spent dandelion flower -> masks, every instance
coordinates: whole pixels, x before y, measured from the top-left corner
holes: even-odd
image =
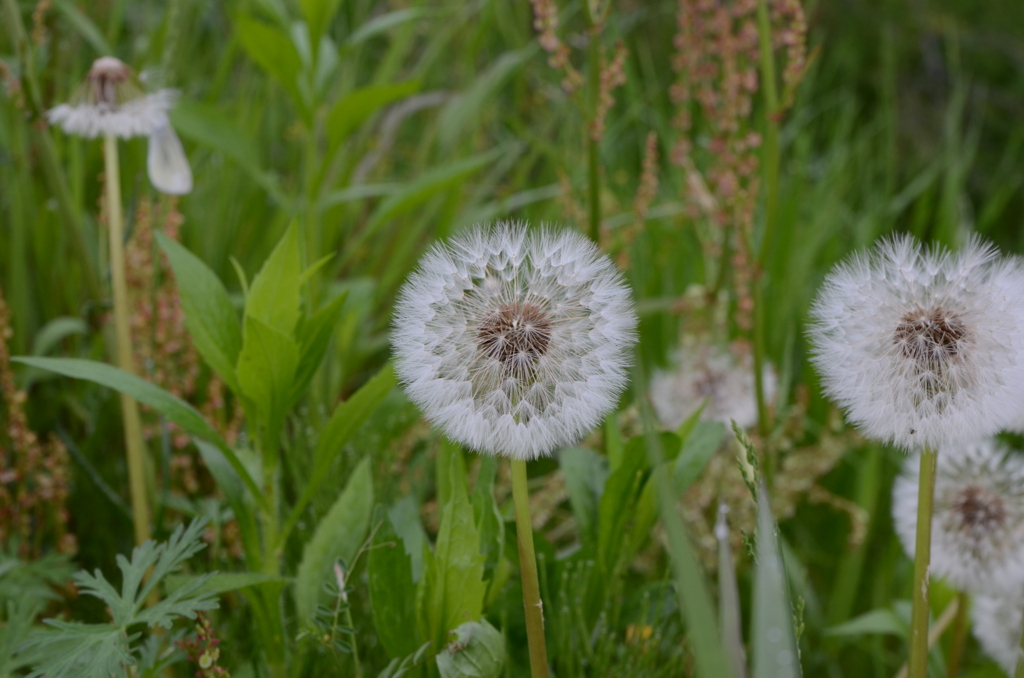
[[[983,438],[1015,423],[1024,394],[1024,270],[1016,258],[1002,258],[996,249],[973,237],[959,253],[924,248],[910,236],[883,240],[870,255],[859,254],[836,266],[828,276],[811,310],[813,358],[827,393],[868,436],[910,451],[925,446],[935,448]]]
[[[1024,595],[1018,593],[1014,595],[997,595],[987,594],[974,597],[972,608],[972,626],[974,635],[985,653],[997,662],[1007,675],[1014,675],[1018,661],[1024,658],[1021,648],[1022,625],[1024,625]]]
[[[525,225],[501,223],[492,228],[479,228],[431,250],[400,292],[392,333],[397,371],[408,393],[432,423],[441,427],[449,437],[477,451],[524,460],[533,459],[578,441],[612,409],[625,385],[637,320],[626,284],[607,256],[582,235],[571,231],[528,232]]]
[[[937,465],[932,525],[931,573],[945,579],[957,589],[973,593],[1004,590],[1024,581],[1024,457],[1015,454],[993,437],[960,447],[941,449]],[[905,463],[904,471],[894,485],[892,510],[895,529],[907,553],[912,557],[915,550],[918,475],[916,461],[911,456]]]

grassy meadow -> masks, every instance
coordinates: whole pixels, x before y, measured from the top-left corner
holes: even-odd
[[[478,224],[510,219],[577,229],[594,238],[626,276],[640,317],[635,364],[617,411],[578,446],[528,464],[528,483],[551,676],[853,678],[895,676],[907,659],[913,563],[892,531],[891,491],[905,454],[862,437],[824,396],[808,357],[807,310],[833,264],[895,231],[957,249],[975,232],[1007,253],[1024,253],[1024,5],[1011,0],[835,3],[793,0],[456,1],[452,0],[0,0],[0,676],[531,677],[509,465],[446,440],[405,396],[392,369],[389,336],[397,292],[428,247]],[[115,54],[135,71],[144,90],[179,89],[170,120],[187,153],[195,188],[182,197],[158,194],[147,175],[147,138],[118,141],[131,340],[137,381],[116,370],[104,141],[76,137],[46,123],[45,111],[76,96],[95,58]],[[723,384],[703,382],[672,425],[649,385],[710,346],[730,356],[739,378],[721,398],[760,410],[748,423],[692,413]],[[969,633],[969,619],[950,617],[930,656],[931,676],[946,676],[957,638],[966,639],[956,676],[1004,676]],[[118,389],[142,402],[143,467],[131,479]],[[147,532],[161,547],[138,548],[133,496],[148,506]],[[930,590],[934,620],[958,597],[938,580]],[[777,643],[794,643],[799,661],[778,660]]]

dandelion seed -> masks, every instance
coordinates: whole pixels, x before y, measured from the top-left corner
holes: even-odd
[[[493,227],[479,227],[428,252],[400,292],[391,332],[398,373],[410,397],[450,438],[479,451],[528,461],[578,441],[613,408],[626,383],[631,348],[635,340],[636,319],[628,289],[612,262],[582,235],[571,231],[528,233],[524,223],[500,223]]]
[[[1021,650],[1022,624],[1024,617],[1024,597],[1019,592],[1014,595],[979,595],[974,598],[972,609],[973,632],[983,650],[1000,665],[1008,675],[1013,676],[1018,662],[1024,659],[1024,654]]]
[[[961,447],[939,449],[934,495],[932,526],[931,571],[958,589],[970,592],[993,592],[1024,583],[1024,459],[992,438]],[[918,468],[916,459],[911,457],[906,460],[903,473],[896,481],[893,492],[893,518],[896,531],[907,553],[913,558],[918,500]]]
[[[814,321],[809,333],[813,348],[813,361],[822,377],[826,393],[838,402],[865,434],[908,450],[957,444],[992,435],[1016,421],[1024,393],[1024,271],[1018,259],[1001,257],[995,248],[973,237],[959,253],[923,248],[913,238],[904,236],[882,241],[870,255],[857,255],[836,267],[827,277],[810,313]]]
[[[707,400],[700,418],[709,421],[718,421],[728,424],[734,419],[740,427],[745,429],[757,424],[758,416],[752,357],[748,352],[737,352],[708,344],[688,345],[684,344],[676,355],[674,368],[670,371],[659,371],[652,377],[650,389],[651,401],[662,427],[673,430],[685,421]],[[763,371],[765,398],[769,401],[773,398],[776,387],[776,378],[771,368],[766,366]]]

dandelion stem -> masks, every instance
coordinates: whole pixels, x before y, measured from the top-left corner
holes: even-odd
[[[967,594],[961,591],[957,597],[958,606],[956,618],[954,622],[953,632],[947,670],[947,678],[955,678],[959,676],[962,657],[966,639],[967,626],[967,613],[969,605],[969,599]]]
[[[939,618],[929,632],[927,639],[927,648],[930,650],[938,641],[946,630],[954,621],[957,616],[960,609],[960,602],[958,598],[952,601],[943,611]],[[894,678],[907,678],[908,674],[908,666],[905,662]]]
[[[109,224],[109,243],[111,280],[114,302],[114,316],[117,365],[125,371],[135,375],[129,326],[128,297],[123,246],[124,236],[124,226],[121,201],[117,141],[114,135],[106,135],[104,145],[106,196],[106,206]],[[146,494],[144,447],[140,415],[136,401],[122,392],[120,396],[124,427],[134,528],[136,543],[141,544],[150,538],[149,511]]]
[[[911,636],[910,641],[909,678],[926,678],[927,672],[929,606],[929,573],[932,513],[937,456],[936,450],[926,446],[920,453],[920,476],[918,492],[918,506],[912,600]]]
[[[533,540],[527,484],[526,461],[512,459],[511,464],[513,496],[517,529],[523,595],[532,678],[548,678],[548,666],[544,631],[543,612]]]
[[[589,211],[589,233],[592,240],[600,246],[601,205],[600,200],[600,139],[595,136],[600,99],[601,63],[601,33],[598,16],[591,4],[591,0],[584,0],[585,12],[589,40],[587,58],[587,115],[589,119],[587,127],[588,151],[588,189]]]

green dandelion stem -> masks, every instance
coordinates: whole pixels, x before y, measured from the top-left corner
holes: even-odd
[[[548,678],[548,667],[544,629],[543,612],[533,540],[527,484],[526,461],[512,459],[511,463],[513,496],[517,529],[520,565],[532,678]]]
[[[937,456],[936,451],[926,446],[920,453],[920,476],[918,492],[918,506],[912,600],[913,606],[912,610],[909,667],[909,678],[926,678],[927,672],[929,606],[929,581],[928,572],[930,560],[931,526]]]
[[[957,597],[958,608],[956,618],[954,622],[947,672],[947,678],[957,678],[960,674],[960,669],[968,626],[967,614],[969,605],[969,598],[966,593],[960,592]]]

